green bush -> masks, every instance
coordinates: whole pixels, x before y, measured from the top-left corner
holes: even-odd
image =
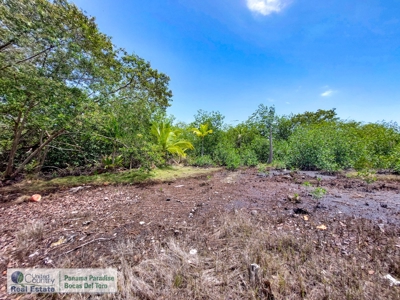
[[[256,154],[258,162],[266,163],[268,161],[269,155],[269,139],[261,136],[257,136],[251,143],[249,147]]]
[[[249,149],[245,149],[241,154],[241,158],[243,165],[248,166],[256,166],[258,163],[258,159],[256,154],[253,150]]]
[[[195,166],[204,167],[208,167],[215,166],[215,164],[214,162],[209,155],[203,155],[205,156],[200,156],[195,158],[192,164]]]
[[[231,154],[228,154],[232,151],[235,151],[233,147],[228,144],[230,143],[224,142],[220,142],[215,148],[213,157],[213,161],[219,165],[226,165],[227,159],[227,157]]]
[[[331,124],[326,124],[302,127],[297,128],[289,139],[288,161],[289,167],[296,167],[302,169],[319,169],[333,172],[341,169],[345,169],[354,166],[355,161],[357,161],[362,153],[361,149],[362,143],[358,143],[358,141],[350,131],[335,123]]]
[[[226,159],[226,165],[227,169],[231,170],[235,170],[240,166],[241,162],[240,156],[237,154],[235,150],[231,149],[228,153]]]

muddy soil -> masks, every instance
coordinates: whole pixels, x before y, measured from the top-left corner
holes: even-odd
[[[142,247],[137,252],[137,260],[151,254],[148,246],[157,241],[164,241],[170,236],[176,236],[202,223],[212,224],[217,217],[226,212],[243,211],[248,212],[249,217],[260,214],[283,219],[304,218],[305,214],[317,224],[322,222],[329,227],[329,223],[350,218],[372,220],[383,233],[387,228],[400,228],[400,181],[378,181],[368,186],[362,181],[341,176],[327,176],[312,172],[292,172],[272,171],[268,174],[260,173],[254,169],[231,171],[220,171],[211,175],[160,183],[82,188],[77,190],[67,190],[45,196],[40,203],[27,202],[17,205],[0,203],[0,299],[7,297],[5,289],[6,269],[14,267],[56,267],[65,266],[65,258],[68,257],[68,267],[95,267],[115,264],[110,254],[116,241],[130,239],[140,240]],[[21,247],[24,231],[38,223],[42,228],[41,237],[34,247]],[[100,261],[86,261],[82,251],[91,247],[104,258]],[[312,197],[312,191],[318,186],[326,189],[327,194],[319,200]],[[303,182],[310,182],[311,187],[304,186]]]

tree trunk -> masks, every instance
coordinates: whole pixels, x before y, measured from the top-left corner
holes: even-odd
[[[49,136],[47,140],[42,144],[25,159],[15,172],[11,174],[10,178],[14,178],[24,169],[25,165],[29,163],[38,153],[54,139],[60,135],[66,130],[64,129],[62,129],[58,131]]]
[[[41,154],[39,155],[38,164],[36,168],[35,169],[35,173],[39,173],[43,166],[46,159],[47,155],[49,151],[49,147],[45,147]]]
[[[28,106],[25,112],[20,111],[17,120],[15,121],[14,132],[14,138],[8,161],[7,167],[4,174],[5,178],[13,178],[12,174],[14,163],[14,161],[20,139],[24,128],[25,122],[28,116],[35,105],[35,103],[31,98],[30,100],[29,95],[26,101],[27,101],[25,107]]]
[[[272,125],[270,128],[269,143],[270,144],[269,151],[269,158],[267,163],[270,164],[272,163],[273,159],[273,150],[272,135]]]
[[[22,112],[20,112],[14,128],[14,138],[12,146],[10,152],[7,167],[4,174],[5,178],[9,178],[12,173],[13,169],[14,161],[18,146],[21,136],[23,129],[24,122],[24,118],[22,118]]]

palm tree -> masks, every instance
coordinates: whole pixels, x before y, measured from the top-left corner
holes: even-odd
[[[189,149],[194,149],[193,145],[188,141],[180,139],[179,138],[181,131],[172,127],[170,123],[162,122],[158,123],[153,123],[152,125],[151,132],[157,139],[158,144],[161,146],[162,150],[165,154],[165,159],[169,153],[173,155],[177,155],[180,157],[185,157],[186,155],[185,151]]]
[[[213,132],[214,131],[210,129],[210,131],[208,128],[209,124],[207,123],[205,124],[200,124],[200,127],[198,128],[191,128],[191,131],[199,137],[202,138],[202,143],[201,156],[203,156],[204,144],[204,137]]]

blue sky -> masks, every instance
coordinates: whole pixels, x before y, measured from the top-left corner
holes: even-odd
[[[371,122],[385,119],[400,122],[400,0],[323,0],[154,0],[73,0],[75,4],[95,18],[101,31],[112,37],[113,43],[150,61],[152,67],[171,76],[170,87],[174,95],[172,105],[167,111],[180,121],[191,122],[198,109],[221,112],[225,117],[226,123],[235,124],[248,118],[257,108],[258,104],[275,105],[278,115],[335,108],[340,118]]]

